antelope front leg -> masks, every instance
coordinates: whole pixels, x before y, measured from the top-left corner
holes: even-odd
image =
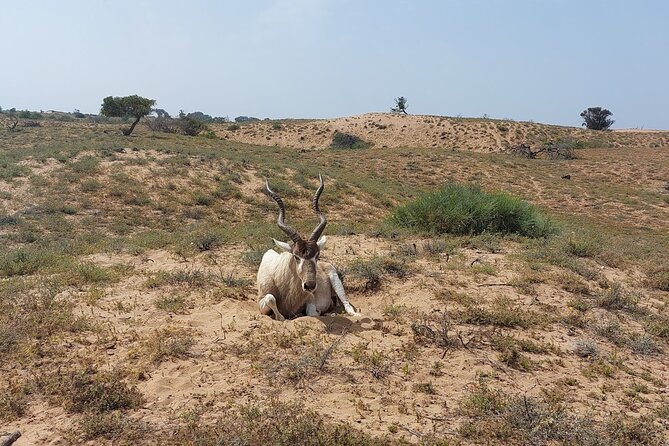
[[[352,316],[360,316],[360,313],[355,311],[353,307],[350,303],[347,297],[342,283],[334,267],[332,267],[328,272],[328,276],[332,287],[335,293],[343,305],[346,313]]]
[[[320,312],[318,311],[317,306],[315,302],[315,297],[311,297],[313,298],[306,302],[306,315],[309,316],[319,316]]]
[[[259,302],[259,307],[262,313],[267,308],[272,310],[275,316],[275,319],[279,321],[284,321],[285,317],[280,313],[277,307],[275,297],[271,294],[266,294]]]

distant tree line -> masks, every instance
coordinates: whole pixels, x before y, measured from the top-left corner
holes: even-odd
[[[70,121],[76,119],[90,119],[98,123],[104,118],[119,118],[125,121],[133,120],[129,128],[122,128],[122,133],[127,136],[131,134],[142,118],[149,117],[155,113],[155,118],[150,118],[147,124],[152,130],[187,135],[196,135],[207,129],[207,124],[214,123],[226,123],[231,121],[228,117],[215,117],[200,111],[186,113],[181,109],[177,118],[172,118],[168,112],[161,108],[154,108],[156,101],[136,95],[121,97],[108,96],[104,98],[101,106],[100,115],[81,113],[79,109],[74,109],[72,113],[51,111],[47,112],[40,111],[18,110],[14,107],[7,109],[0,108],[0,115],[10,117],[9,125],[12,129],[16,127],[19,119],[30,120],[50,119],[62,121]],[[582,126],[592,130],[608,130],[616,122],[610,117],[614,114],[608,109],[600,107],[590,107],[579,114],[583,120]],[[394,99],[395,105],[390,112],[407,114],[407,99],[403,95]],[[234,123],[243,123],[261,121],[257,117],[241,115],[234,118]],[[28,123],[24,126],[32,126]]]

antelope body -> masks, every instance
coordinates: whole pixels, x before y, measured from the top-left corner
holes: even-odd
[[[312,201],[313,208],[319,219],[319,224],[308,239],[304,239],[292,228],[285,223],[285,208],[282,199],[265,184],[266,192],[277,202],[279,209],[278,226],[293,240],[293,245],[274,239],[274,243],[283,252],[279,253],[269,249],[263,256],[257,275],[257,281],[259,296],[259,307],[262,314],[269,315],[273,314],[277,320],[283,320],[305,312],[309,316],[317,316],[329,310],[332,305],[332,297],[337,296],[342,303],[346,312],[350,315],[357,315],[347,298],[341,281],[334,267],[329,263],[319,261],[320,252],[326,242],[326,237],[320,237],[328,221],[319,209],[318,202],[324,187],[323,178],[319,175],[320,185]]]

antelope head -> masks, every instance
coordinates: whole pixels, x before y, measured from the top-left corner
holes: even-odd
[[[291,253],[296,266],[297,273],[302,283],[303,290],[309,292],[313,292],[316,288],[317,283],[316,278],[316,266],[319,259],[320,251],[326,243],[326,237],[320,237],[327,223],[327,220],[319,208],[319,200],[324,188],[323,177],[319,174],[320,184],[312,200],[312,206],[316,214],[319,218],[319,223],[313,231],[308,239],[301,238],[297,231],[285,223],[285,207],[283,201],[275,192],[271,190],[266,180],[265,186],[266,192],[275,200],[279,207],[279,214],[277,222],[280,229],[291,239],[293,243],[292,247],[287,243],[274,239],[275,245],[283,251]]]

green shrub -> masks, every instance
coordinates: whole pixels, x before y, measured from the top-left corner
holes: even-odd
[[[331,148],[336,149],[365,149],[371,145],[360,138],[354,135],[337,131],[335,131],[331,144]]]
[[[518,198],[505,193],[488,193],[475,186],[450,183],[438,191],[425,194],[410,202],[395,209],[390,218],[390,223],[419,232],[442,234],[470,235],[488,232],[499,233],[513,233],[530,237],[545,237],[555,232],[555,226],[549,218],[541,214],[533,205]]]
[[[196,136],[203,131],[208,130],[208,127],[201,121],[196,118],[189,116],[179,119],[177,128],[178,126],[179,133],[189,136]]]

